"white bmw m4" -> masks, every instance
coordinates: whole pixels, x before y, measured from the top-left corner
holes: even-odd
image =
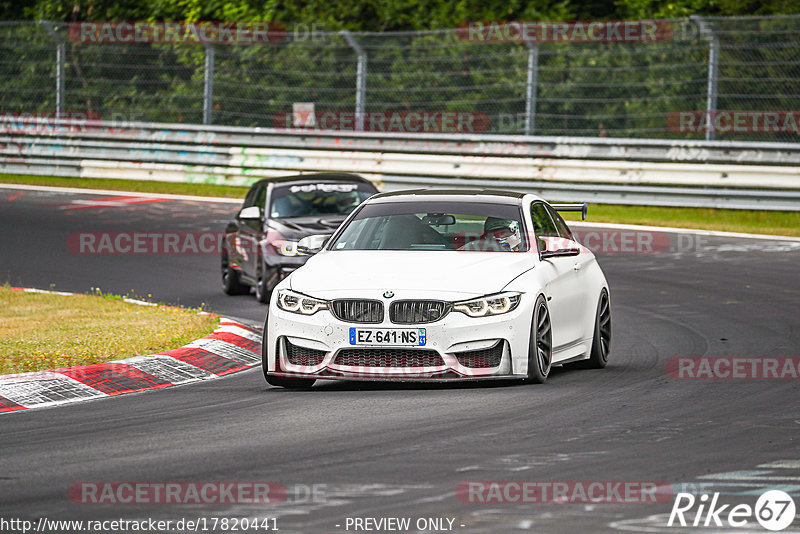
[[[268,384],[292,388],[310,387],[317,379],[402,381],[445,381],[514,378],[543,384],[553,366],[580,361],[582,367],[604,368],[608,360],[611,332],[610,299],[607,281],[593,254],[576,242],[558,210],[583,211],[585,217],[586,204],[551,205],[535,195],[491,190],[418,190],[376,194],[357,208],[331,236],[310,236],[299,243],[298,250],[314,256],[275,288],[270,304],[263,337],[263,371]]]

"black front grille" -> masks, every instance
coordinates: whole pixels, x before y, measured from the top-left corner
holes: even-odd
[[[383,322],[384,314],[384,309],[382,301],[371,300],[349,299],[340,299],[332,301],[332,313],[339,319],[346,322],[363,323],[373,323],[375,324]]]
[[[439,320],[448,314],[451,309],[451,304],[446,302],[433,300],[400,300],[392,303],[390,307],[390,319],[393,323],[402,324],[421,324],[434,322]]]
[[[501,362],[503,350],[503,343],[499,342],[494,346],[489,348],[455,353],[456,358],[461,365],[468,368],[493,368],[499,366]]]
[[[294,365],[309,366],[315,366],[321,364],[326,354],[325,351],[296,346],[287,340],[285,341],[286,355],[289,362]]]
[[[416,367],[438,367],[444,365],[443,359],[435,350],[419,349],[390,349],[345,349],[340,351],[334,360],[335,364],[347,366],[370,367],[407,368]]]

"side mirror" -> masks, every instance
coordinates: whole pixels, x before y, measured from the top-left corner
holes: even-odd
[[[537,240],[538,250],[542,259],[554,257],[561,257],[576,256],[580,254],[580,249],[572,247],[562,248],[555,250],[547,250],[548,245],[548,241],[540,237]]]
[[[543,253],[547,251],[547,244],[545,240],[541,238],[537,238],[537,244],[539,253]]]
[[[322,250],[332,235],[328,234],[329,235],[313,235],[305,237],[299,240],[296,248],[298,255],[314,255]]]
[[[238,215],[238,219],[246,220],[261,219],[261,209],[257,206],[252,206],[241,209]]]

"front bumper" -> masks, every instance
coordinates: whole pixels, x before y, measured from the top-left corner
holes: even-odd
[[[269,376],[291,379],[339,380],[371,382],[423,382],[440,383],[463,382],[493,381],[502,380],[521,380],[526,378],[526,375],[464,376],[447,374],[443,374],[420,377],[395,377],[389,378],[380,376],[349,374],[339,375],[332,373],[309,374],[281,372],[268,372]]]
[[[280,271],[284,277],[305,264],[311,256],[284,256],[277,254],[266,254],[263,256],[265,266],[269,269],[274,269]]]
[[[310,256],[283,256],[276,254],[267,254],[263,256],[266,269],[265,277],[268,287],[273,287],[285,279],[296,270],[304,265]]]
[[[308,316],[283,311],[271,304],[266,334],[268,374],[278,377],[293,378],[388,381],[429,381],[442,382],[507,378],[525,378],[527,371],[527,357],[532,311],[523,299],[519,307],[508,314],[474,319],[454,310],[437,322],[418,325],[393,324],[387,320],[380,324],[358,324],[340,321],[328,309]],[[378,345],[351,345],[350,328],[391,329],[425,328],[426,346],[410,347]]]

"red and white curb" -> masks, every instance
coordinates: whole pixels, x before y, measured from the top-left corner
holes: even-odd
[[[230,319],[221,317],[219,327],[212,333],[185,346],[155,354],[96,364],[9,375],[0,375],[0,413],[45,407],[148,390],[165,388],[181,384],[216,378],[261,364],[261,334],[254,329]],[[68,293],[24,288],[12,288],[17,290],[72,295]],[[145,305],[154,304],[132,299],[124,299],[128,302]]]

